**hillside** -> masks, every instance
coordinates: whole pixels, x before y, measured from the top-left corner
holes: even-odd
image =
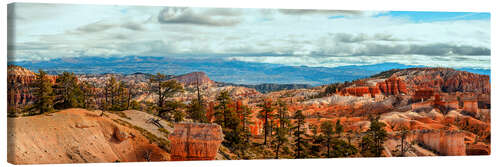
[[[8,118],[8,153],[8,162],[16,164],[29,164],[70,163],[97,162],[125,162],[146,161],[145,156],[146,152],[151,152],[150,160],[155,161],[161,161],[168,160],[169,154],[155,144],[153,144],[138,131],[116,123],[109,118],[105,117],[100,117],[98,113],[93,112],[81,109],[68,109],[59,112],[28,117]]]

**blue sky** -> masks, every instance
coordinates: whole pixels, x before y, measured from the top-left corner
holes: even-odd
[[[442,21],[465,20],[490,20],[490,13],[472,12],[438,12],[424,11],[426,12],[420,11],[389,11],[389,12],[376,15],[375,17],[386,16],[390,16],[396,18],[403,18],[408,19],[415,22],[429,22]]]
[[[489,69],[491,53],[490,48],[490,13],[452,12],[362,11],[326,10],[202,8],[147,6],[123,6],[17,3],[8,6],[9,35],[15,36],[14,41],[10,41],[8,52],[9,61],[33,61],[86,56],[111,57],[135,55],[183,58],[218,58],[243,61],[279,64],[294,66],[333,67],[349,65],[368,65],[389,62],[410,65],[420,65],[444,67]]]

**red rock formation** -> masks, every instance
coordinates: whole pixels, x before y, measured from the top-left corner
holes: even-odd
[[[385,94],[386,95],[396,95],[402,93],[408,94],[406,93],[408,93],[405,82],[398,78],[394,77],[393,77],[381,82],[377,83],[377,87],[380,88],[381,92]]]
[[[7,94],[8,104],[9,108],[14,107],[22,107],[27,104],[35,100],[33,94],[32,95],[33,84],[36,79],[36,74],[29,70],[19,66],[9,65],[8,70],[8,76],[7,80],[8,86],[8,96]],[[47,75],[48,78],[54,85],[56,80],[57,76]]]
[[[413,96],[412,97],[413,100],[416,101],[423,101],[428,99],[432,97],[435,93],[434,89],[430,88],[421,88],[417,90],[416,90]]]
[[[466,147],[464,141],[465,135],[463,132],[455,131],[425,131],[418,134],[417,140],[423,144],[431,149],[436,151],[443,155],[452,156],[461,156],[466,155]]]
[[[168,136],[169,138],[171,146],[170,150],[171,156],[171,160],[175,161],[198,160],[214,160],[217,153],[220,145],[223,139],[222,131],[220,126],[216,124],[189,123],[188,123],[179,123],[174,125],[174,132]]]
[[[425,87],[432,88],[446,92],[473,92],[486,94],[490,94],[490,79],[488,75],[481,75],[463,71],[459,71],[449,68],[409,68],[395,72],[392,76],[406,76],[405,82],[407,83],[407,87],[414,89]]]
[[[463,111],[464,111],[476,114],[479,110],[478,108],[478,104],[477,100],[473,99],[467,99],[463,100]]]
[[[355,84],[358,86],[348,87],[343,89],[338,93],[341,95],[367,96],[374,97],[377,95],[381,94],[388,95],[396,95],[402,93],[408,93],[406,86],[406,85],[403,80],[402,80],[398,78],[394,77],[386,80],[382,82],[377,83],[376,86],[365,86],[368,84],[365,82],[361,82],[359,81]]]
[[[378,87],[372,86],[361,86],[359,87],[349,87],[341,90],[340,93],[342,95],[350,95],[359,96],[363,96],[367,95],[371,97],[375,97],[375,95],[377,95],[381,93],[380,89]]]
[[[484,143],[480,142],[476,144],[472,144],[468,145],[466,151],[467,155],[490,155],[490,150],[491,150],[490,146]]]

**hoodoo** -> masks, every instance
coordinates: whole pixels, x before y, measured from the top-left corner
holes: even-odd
[[[171,160],[174,161],[197,160],[214,160],[217,153],[220,145],[223,139],[222,129],[219,125],[215,124],[191,123],[179,123],[174,125],[174,132],[168,136],[171,143]]]

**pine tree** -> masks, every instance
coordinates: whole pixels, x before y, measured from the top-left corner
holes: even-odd
[[[273,113],[274,107],[271,100],[269,99],[267,100],[263,100],[263,103],[259,105],[262,109],[259,113],[259,117],[262,119],[264,119],[264,141],[263,145],[267,145],[267,139],[271,132],[272,132],[270,124],[271,120],[270,120],[272,116],[271,116]]]
[[[150,79],[150,91],[156,93],[158,96],[156,108],[159,116],[164,117],[168,114],[173,114],[176,120],[180,120],[180,118],[184,116],[184,113],[178,112],[178,108],[184,106],[180,102],[174,101],[167,101],[168,98],[173,97],[177,93],[184,91],[182,85],[175,80],[171,80],[163,81],[167,79],[166,78],[165,74],[157,73],[156,75],[152,75]]]
[[[278,106],[278,110],[277,117],[279,125],[278,127],[274,128],[275,130],[274,140],[272,142],[275,146],[275,159],[278,159],[280,155],[280,149],[282,145],[288,142],[288,136],[289,126],[290,122],[288,118],[288,109],[285,102],[278,100],[277,104]]]
[[[341,124],[339,118],[336,122],[335,127],[335,133],[339,136],[337,137],[341,137],[344,130],[343,126]]]
[[[249,127],[249,126],[254,124],[250,117],[251,117],[251,111],[249,107],[245,105],[241,107],[241,111],[239,111],[240,115],[241,123],[243,130],[245,141],[248,144],[250,144],[250,140],[251,134]]]
[[[406,141],[407,136],[411,133],[406,126],[402,126],[404,127],[399,128],[399,132],[397,133],[400,138],[400,144],[395,147],[397,148],[396,152],[399,152],[399,156],[404,157],[405,153],[411,150],[413,150],[411,144]]]
[[[222,91],[217,97],[216,99],[219,105],[215,106],[215,112],[214,114],[215,118],[215,122],[222,126],[224,128],[228,127],[229,122],[229,116],[231,112],[232,109],[231,108],[229,105],[232,103],[232,99],[230,98],[229,93],[228,91]]]
[[[189,116],[193,121],[197,122],[206,123],[208,122],[206,115],[206,111],[204,106],[202,104],[204,103],[200,103],[200,100],[196,99],[194,99],[188,104],[187,109],[188,114],[189,112]]]
[[[62,109],[67,108],[83,107],[83,100],[84,93],[78,83],[78,80],[76,76],[72,73],[66,72],[61,73],[56,80],[55,91],[58,96],[56,96],[56,102],[55,106]]]
[[[106,110],[110,109],[113,110],[114,110],[116,106],[117,96],[117,88],[118,83],[115,77],[113,76],[111,76],[109,80],[107,82],[105,86],[106,105]]]
[[[295,141],[295,158],[305,158],[307,155],[307,145],[305,137],[304,139],[305,132],[304,127],[305,121],[305,117],[302,113],[302,110],[298,110],[295,114],[294,119],[296,120],[295,125],[295,127],[293,127],[294,131]]]
[[[363,136],[362,141],[362,155],[366,157],[380,157],[382,153],[382,146],[385,141],[387,137],[387,133],[384,128],[387,125],[383,124],[385,123],[379,122],[379,117],[375,117],[377,118],[370,118],[371,126],[370,124],[370,129],[367,131],[365,136]]]
[[[324,136],[325,139],[324,144],[326,145],[327,149],[326,157],[332,157],[330,153],[330,151],[334,136],[333,136],[335,132],[333,130],[333,123],[330,122],[330,121],[326,121],[321,123],[321,131]]]
[[[38,74],[36,74],[36,78],[34,88],[35,86],[34,97],[35,97],[34,108],[35,109],[39,111],[39,113],[51,112],[54,111],[53,104],[54,99],[54,95],[52,85],[52,83],[48,77],[46,72],[40,69]],[[32,114],[34,113],[30,113],[30,115]]]
[[[152,75],[150,79],[150,90],[158,95],[157,104],[158,108],[164,107],[163,106],[163,102],[164,104],[165,98],[166,98],[162,92],[163,92],[161,87],[162,81],[163,83],[166,78],[166,77],[164,74],[158,73],[156,75]]]
[[[95,109],[96,98],[95,89],[95,85],[91,84],[88,82],[84,82],[80,84],[80,87],[83,92],[83,107],[86,109]]]

